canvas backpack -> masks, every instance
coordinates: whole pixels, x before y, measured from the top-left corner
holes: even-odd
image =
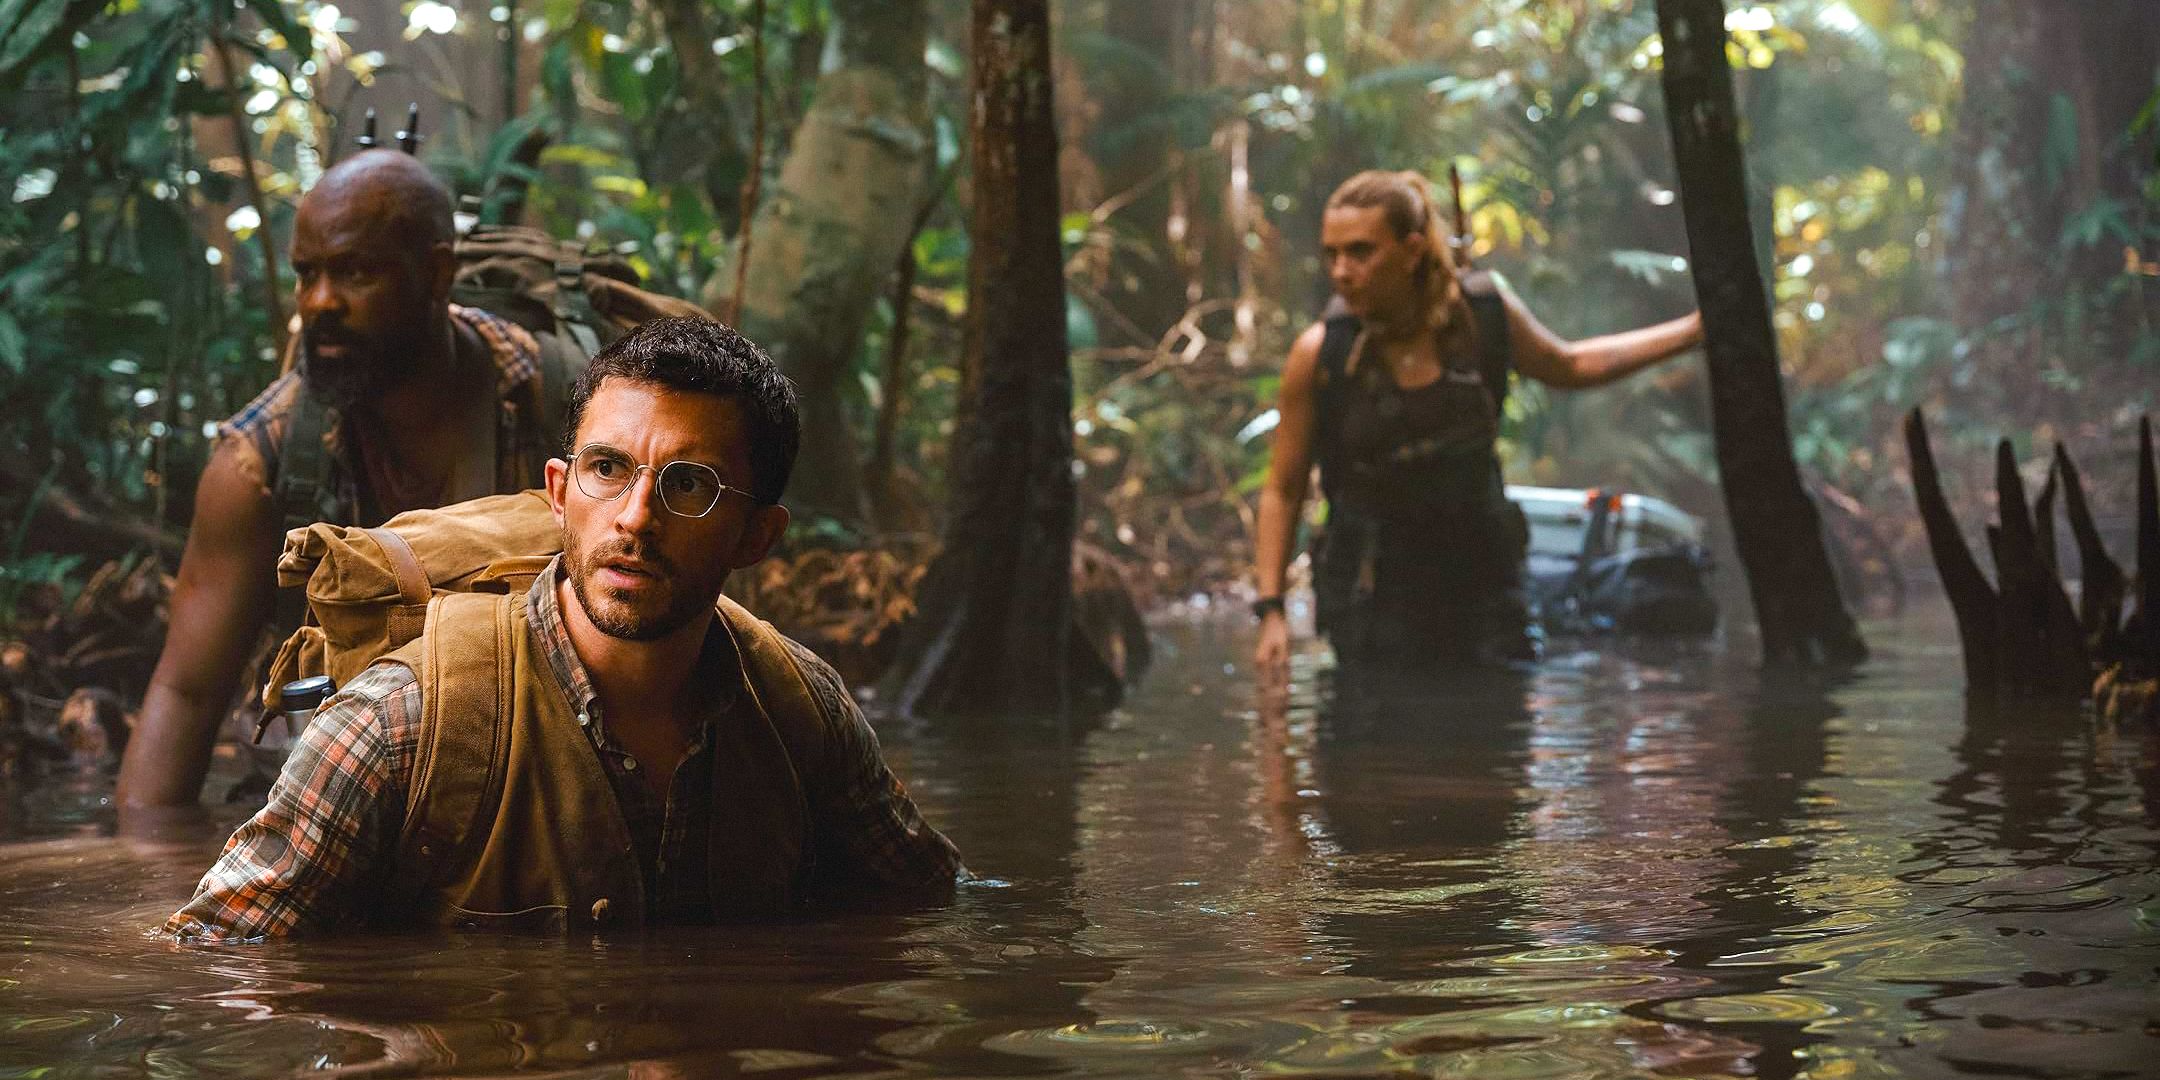
[[[261,703],[268,713],[279,710],[279,689],[290,681],[324,674],[343,687],[375,661],[420,636],[431,598],[445,593],[515,593],[527,589],[560,548],[560,533],[544,493],[535,490],[478,499],[438,509],[410,511],[372,529],[320,523],[289,531],[277,568],[280,588],[304,590],[306,618],[281,645],[267,672]]]
[[[480,308],[516,323],[537,335],[554,338],[575,351],[576,370],[595,352],[646,321],[663,316],[701,315],[703,311],[692,302],[644,290],[638,272],[625,260],[612,254],[587,252],[579,243],[560,241],[540,229],[524,226],[476,225],[457,244],[458,269],[453,280],[451,301]]]
[[[561,550],[560,531],[544,491],[530,490],[400,514],[381,526],[366,528],[318,523],[289,532],[277,569],[280,587],[304,589],[307,613],[304,623],[283,642],[269,668],[261,699],[266,715],[280,710],[280,690],[287,682],[326,674],[341,688],[376,662],[417,640],[447,600],[466,594],[522,595]],[[784,636],[723,596],[716,606],[741,645],[742,659],[783,739],[793,748],[807,744],[824,723]],[[437,702],[430,714],[451,714],[444,700],[501,700],[499,695],[463,692],[462,681],[481,680],[490,690],[508,664],[501,653],[456,672],[423,671],[423,693]]]

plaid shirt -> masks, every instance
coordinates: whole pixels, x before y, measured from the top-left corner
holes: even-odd
[[[297,743],[264,808],[236,830],[190,900],[164,926],[183,942],[244,942],[359,925],[369,897],[398,872],[394,857],[418,749],[423,702],[417,676],[401,665],[378,663],[350,682],[317,713]],[[715,916],[707,899],[711,727],[741,703],[736,687],[714,697],[698,736],[672,777],[667,800],[661,800],[637,777],[635,760],[614,743],[584,667],[571,644],[557,601],[558,559],[536,581],[527,597],[530,624],[568,701],[588,717],[587,732],[628,824],[647,886],[648,914],[656,922],[706,921]],[[875,734],[831,667],[791,641],[794,656],[824,717],[840,774],[801,777],[819,850],[843,856],[850,877],[893,888],[917,888],[951,881],[960,870],[959,854],[947,839],[927,825],[882,758]],[[716,626],[707,636],[700,667],[723,672],[734,662],[726,631]]]
[[[218,425],[219,441],[231,440],[246,450],[242,466],[267,493],[275,490],[285,438],[306,387],[298,368],[285,372],[238,412]],[[477,335],[486,346],[497,369],[497,390],[502,403],[499,425],[504,431],[519,431],[521,425],[536,425],[543,419],[537,414],[520,418],[517,405],[525,387],[539,374],[539,344],[530,331],[481,309],[449,304],[450,319]],[[363,472],[354,461],[355,442],[344,430],[336,410],[331,411],[322,442],[336,464],[332,481],[346,521],[361,521],[366,494],[357,479]],[[504,493],[538,485],[546,453],[531,461],[517,461],[523,443],[546,447],[554,432],[532,432],[517,440],[498,439],[497,485]],[[383,520],[399,507],[376,507],[371,519]]]

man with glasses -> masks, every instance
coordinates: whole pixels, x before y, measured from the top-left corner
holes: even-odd
[[[538,926],[559,929],[783,916],[821,899],[945,892],[961,868],[954,846],[927,825],[881,758],[876,738],[831,668],[720,597],[726,574],[761,560],[789,522],[779,500],[800,439],[794,391],[765,353],[730,329],[705,319],[656,319],[596,355],[571,396],[567,456],[547,463],[547,487],[564,548],[525,595],[438,597],[422,638],[360,674],[313,716],[266,807],[241,827],[167,930],[189,941],[243,941],[366,925]]]

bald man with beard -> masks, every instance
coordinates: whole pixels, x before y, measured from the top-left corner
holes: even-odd
[[[328,170],[298,206],[290,251],[301,327],[299,363],[224,424],[197,488],[193,523],[170,604],[169,634],[121,766],[117,795],[123,814],[196,803],[219,730],[274,611],[276,560],[297,498],[307,519],[374,526],[403,511],[542,486],[556,433],[545,430],[540,342],[502,317],[449,302],[456,265],[451,195],[419,161],[396,151],[370,149]]]

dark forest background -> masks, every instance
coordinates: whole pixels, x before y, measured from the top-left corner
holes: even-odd
[[[419,101],[424,156],[483,218],[508,214],[628,258],[652,287],[735,319],[797,375],[812,425],[795,491],[794,557],[874,599],[906,594],[941,526],[959,381],[971,220],[967,3],[956,0],[504,0],[493,5],[385,0],[0,0],[0,619],[30,594],[68,596],[111,558],[177,555],[211,428],[275,377],[291,290],[283,254],[295,200],[379,110],[386,137]],[[1076,0],[1052,5],[1055,119],[1081,539],[1120,559],[1158,600],[1210,593],[1243,579],[1279,358],[1327,298],[1316,245],[1321,203],[1338,181],[1367,166],[1461,173],[1475,261],[1500,272],[1557,331],[1576,337],[1679,314],[1693,305],[1650,0]],[[2010,434],[2038,470],[2047,441],[2067,440],[2087,466],[2103,527],[2127,532],[2134,422],[2160,398],[2160,170],[2155,164],[2160,5],[2124,0],[1785,0],[1727,4],[1733,68],[1799,463],[1855,603],[1887,606],[1927,564],[1895,424],[1915,404],[1933,416],[1954,502],[1987,504],[1987,445]],[[1511,481],[1643,490],[1721,520],[1701,364],[1685,361],[1613,389],[1570,395],[1521,386],[1504,421]]]

